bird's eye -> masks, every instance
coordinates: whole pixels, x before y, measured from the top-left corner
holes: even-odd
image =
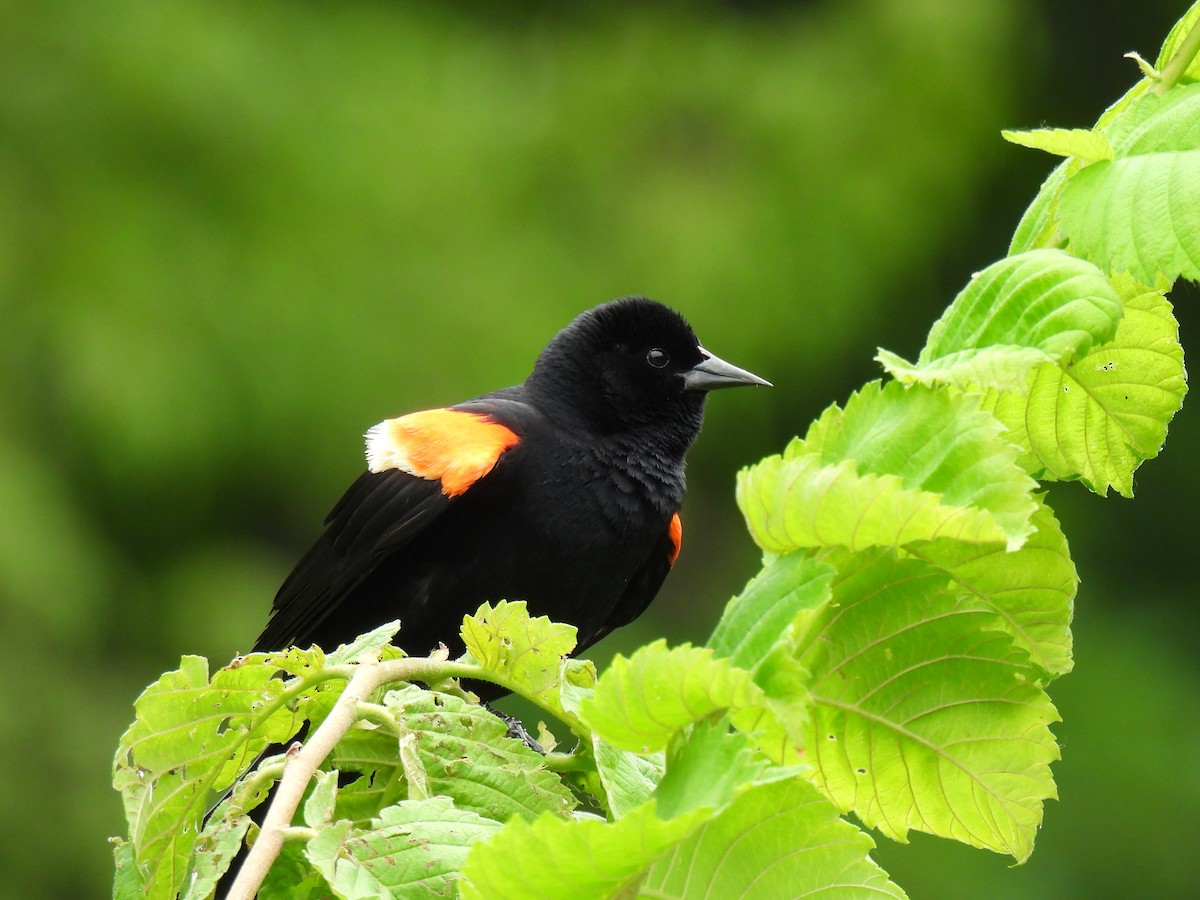
[[[668,365],[670,358],[667,352],[658,348],[654,348],[647,351],[646,360],[650,366],[657,368],[663,368]]]

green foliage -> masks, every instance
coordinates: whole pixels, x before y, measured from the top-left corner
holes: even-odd
[[[574,629],[530,616],[522,601],[485,605],[463,621],[464,657],[405,658],[385,646],[394,622],[327,656],[318,649],[240,658],[210,676],[205,660],[191,656],[145,691],[116,755],[113,780],[124,801],[129,837],[115,846],[117,896],[200,897],[210,891],[250,827],[247,814],[278,779],[270,810],[286,824],[264,828],[243,869],[252,889],[265,877],[263,895],[366,897],[564,898],[831,895],[836,897],[905,896],[868,857],[873,841],[843,814],[902,842],[913,829],[1026,860],[1055,785],[1049,766],[1059,757],[1048,685],[1072,667],[1070,625],[1077,578],[1064,535],[1036,480],[1079,479],[1096,492],[1132,493],[1134,470],[1159,451],[1187,387],[1176,323],[1164,295],[1175,277],[1194,277],[1200,231],[1193,157],[1200,153],[1200,100],[1188,79],[1197,46],[1195,8],[1167,42],[1179,49],[1105,114],[1095,131],[1023,133],[1012,140],[1069,157],[1047,181],[1017,230],[1012,255],[979,273],[934,326],[916,363],[879,353],[893,381],[871,383],[824,414],[783,452],[739,473],[737,499],[765,567],[727,607],[707,647],[653,642],[602,671],[569,659]],[[563,724],[577,742],[568,753],[540,753],[507,735],[504,724],[462,692],[453,679],[489,680],[517,693]],[[268,744],[286,740],[307,722],[306,751],[257,760]],[[1109,202],[1122,205],[1120,216],[1099,215]]]

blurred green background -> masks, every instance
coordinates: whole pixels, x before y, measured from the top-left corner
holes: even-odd
[[[1102,3],[1061,0],[495,4],[351,2],[157,3],[44,0],[0,5],[0,733],[0,893],[22,898],[104,896],[110,885],[108,835],[124,832],[118,799],[108,786],[110,757],[142,687],[188,652],[224,661],[253,642],[279,583],[362,463],[361,432],[384,416],[455,401],[522,379],[540,346],[578,311],[616,295],[643,292],[682,309],[710,349],[775,381],[775,390],[715,396],[691,464],[684,555],[651,613],[595,649],[598,662],[660,634],[676,641],[704,639],[724,602],[758,567],[731,496],[735,469],[781,447],[822,409],[879,373],[871,359],[878,344],[913,357],[934,319],[972,272],[1002,254],[1018,216],[1052,163],[1000,140],[1001,127],[1086,126],[1138,76],[1124,50],[1152,57],[1185,2]],[[1062,715],[1059,790],[1028,865],[929,838],[882,846],[876,856],[914,898],[1195,897],[1200,816],[1200,671],[1194,649],[1200,628],[1195,579],[1200,418],[1191,402],[1175,420],[1165,454],[1138,473],[1136,501],[1102,500],[1069,483],[1051,488],[1084,581],[1077,605],[1077,670],[1052,689]],[[1175,294],[1191,359],[1196,359],[1194,294]]]

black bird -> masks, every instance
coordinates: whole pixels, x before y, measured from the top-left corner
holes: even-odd
[[[581,314],[545,347],[526,382],[451,407],[408,414],[376,425],[366,434],[368,467],[327,516],[324,532],[283,583],[255,651],[316,643],[328,650],[392,619],[402,621],[396,643],[411,654],[424,655],[443,642],[458,654],[461,619],[486,601],[526,600],[531,613],[578,627],[578,652],[641,614],[657,593],[680,550],[685,455],[700,431],[706,393],[717,388],[769,383],[708,353],[680,314],[648,298],[632,297],[609,302]]]

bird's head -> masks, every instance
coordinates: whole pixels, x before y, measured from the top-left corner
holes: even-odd
[[[609,302],[582,313],[553,339],[539,357],[526,386],[547,411],[575,421],[601,435],[655,433],[686,450],[699,432],[706,393],[717,388],[770,383],[707,352],[683,316],[660,303],[639,296]]]

